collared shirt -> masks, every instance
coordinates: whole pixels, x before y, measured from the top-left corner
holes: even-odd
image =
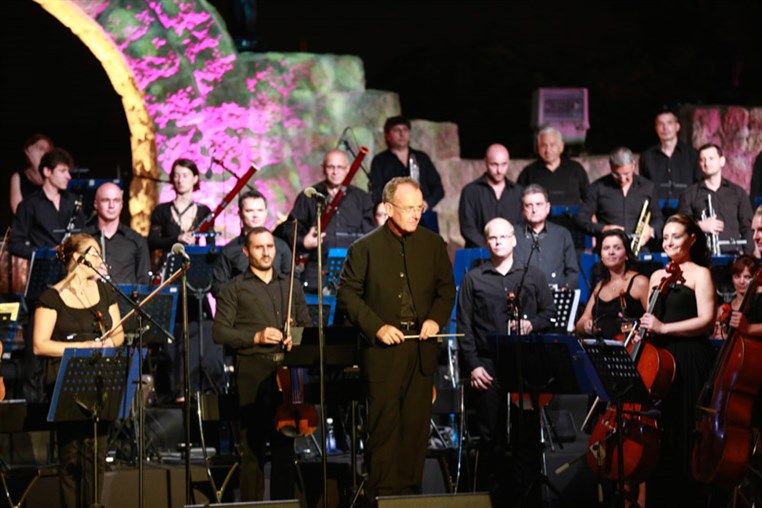
[[[671,156],[666,155],[658,144],[649,148],[642,153],[639,160],[639,174],[653,182],[655,186],[655,193],[656,199],[678,199],[688,186],[703,179],[702,173],[697,163],[697,152],[691,145],[678,141]]]
[[[483,231],[485,225],[494,218],[501,217],[506,219],[513,224],[517,224],[522,215],[522,187],[506,178],[505,186],[499,200],[487,179],[487,173],[466,185],[461,192],[459,207],[458,211],[461,234],[465,240],[465,248],[482,247],[486,244]]]
[[[465,364],[466,371],[470,372],[477,367],[484,367],[494,375],[494,371],[491,366],[487,335],[491,333],[507,333],[509,316],[506,300],[509,291],[518,294],[520,284],[525,268],[515,261],[513,265],[506,275],[502,275],[491,263],[486,263],[467,272],[463,279],[459,290],[457,306],[457,331],[466,335],[459,338],[460,351]],[[557,315],[553,298],[544,274],[534,266],[530,266],[526,270],[522,288],[519,296],[521,313],[530,321],[534,332],[540,332],[551,326],[551,319]]]
[[[539,184],[548,192],[550,202],[556,205],[579,205],[585,198],[590,184],[588,174],[580,163],[562,156],[559,167],[554,171],[549,170],[543,160],[538,160],[525,167],[519,175],[517,183],[524,187],[533,184]]]
[[[531,266],[537,267],[545,274],[548,284],[577,289],[579,285],[579,268],[575,246],[571,234],[565,227],[546,221],[543,230],[537,235],[537,247],[531,255]],[[517,242],[514,259],[525,267],[534,243],[534,233],[528,224],[521,222],[515,228],[515,234]]]
[[[371,190],[374,202],[381,201],[383,189],[387,182],[395,177],[410,176],[409,168],[401,162],[396,155],[387,149],[375,155],[372,161],[370,173]],[[423,196],[428,205],[429,209],[433,209],[444,196],[444,189],[442,185],[441,178],[433,163],[427,154],[421,151],[409,148],[409,152],[415,156],[420,171],[419,182]]]
[[[719,240],[743,239],[747,241],[742,250],[747,254],[753,254],[754,248],[753,233],[751,229],[752,212],[749,198],[745,191],[737,185],[723,178],[717,191],[710,190],[706,185],[705,180],[690,186],[681,197],[679,207],[679,212],[690,216],[697,221],[702,219],[702,212],[708,212],[708,196],[711,196],[712,206],[718,219],[722,220],[724,224],[724,229],[719,235]],[[738,247],[731,245],[721,247],[723,251],[737,251]]]
[[[246,235],[242,234],[232,240],[221,249],[219,254],[215,260],[213,270],[213,278],[211,292],[216,297],[219,293],[224,285],[234,277],[249,270],[249,258],[244,254],[243,249],[246,243]],[[291,250],[286,242],[278,237],[274,237],[275,248],[276,252],[273,263],[273,267],[281,273],[287,275],[291,273]]]
[[[93,224],[86,226],[83,231],[93,236],[100,245],[102,254],[109,267],[109,274],[113,282],[120,284],[149,284],[150,258],[147,241],[144,237],[125,225],[120,223],[114,235],[110,238],[103,235],[96,220]]]
[[[9,253],[30,260],[35,249],[46,248],[51,248],[61,243],[70,220],[74,219],[73,225],[76,231],[80,230],[84,224],[84,217],[81,209],[74,215],[76,196],[68,191],[61,191],[59,209],[55,207],[42,190],[38,190],[27,197],[20,203],[13,221],[12,231],[9,241]]]
[[[327,261],[330,248],[346,248],[356,240],[376,228],[373,218],[373,204],[369,194],[354,186],[350,186],[345,189],[345,193],[338,207],[324,231],[325,235],[322,242],[323,264]],[[297,235],[297,246],[302,246],[304,239],[310,228],[316,225],[318,218],[315,198],[309,198],[302,192],[297,196],[289,217],[298,220]],[[308,258],[302,278],[307,288],[311,291],[315,291],[317,287],[317,248],[308,252]],[[278,231],[284,240],[291,235],[291,229],[287,220]],[[323,181],[312,186],[320,193],[328,195],[326,183]]]
[[[274,327],[282,330],[286,321],[289,290],[289,278],[273,269],[273,278],[267,283],[254,274],[250,269],[234,278],[222,288],[217,299],[216,312],[213,327],[213,339],[215,343],[223,345],[238,354],[245,355],[273,353],[281,350],[279,345],[254,345],[254,335],[268,327]],[[313,326],[302,289],[295,282],[293,296],[295,326]]]
[[[653,183],[637,174],[633,174],[633,180],[626,196],[621,187],[610,173],[596,180],[590,187],[588,194],[575,219],[577,226],[589,234],[594,235],[601,234],[605,225],[615,224],[623,227],[627,234],[633,234],[637,225],[645,200],[650,199],[648,208],[651,212],[650,225],[654,230],[656,236],[660,237],[664,219],[653,191]],[[593,215],[597,216],[597,224],[591,221]]]

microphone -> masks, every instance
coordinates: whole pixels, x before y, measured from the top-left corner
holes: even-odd
[[[87,266],[91,266],[89,262],[86,261],[86,258],[92,248],[92,245],[86,249],[84,253],[81,254],[76,263],[77,265],[85,263]]]
[[[307,187],[304,191],[304,195],[309,198],[314,198],[322,202],[327,202],[327,196],[319,192],[313,187]]]
[[[185,262],[188,263],[191,261],[189,256],[186,252],[183,243],[175,243],[172,247],[172,254],[182,257]]]

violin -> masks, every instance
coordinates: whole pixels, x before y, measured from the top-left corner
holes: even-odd
[[[314,405],[305,403],[304,396],[304,382],[307,368],[296,368],[280,367],[276,375],[277,385],[283,397],[281,404],[276,408],[275,417],[276,430],[289,437],[308,436],[315,432],[318,427],[318,414]],[[284,327],[284,337],[291,336],[294,279],[296,258],[296,241],[297,221],[293,220],[293,229],[292,252],[290,283],[287,310],[287,317]]]
[[[692,452],[692,473],[695,479],[704,483],[726,487],[732,487],[740,483],[744,476],[751,454],[752,436],[751,413],[762,383],[762,342],[757,338],[748,337],[731,327],[716,359],[711,375],[705,384],[699,397],[697,408],[696,437]],[[762,268],[757,268],[749,287],[745,293],[739,310],[746,315],[752,297],[762,282]]]
[[[4,383],[4,379],[1,375],[0,378],[0,401],[4,400],[6,392],[6,391]],[[3,345],[1,341],[0,342],[0,362],[2,361],[3,349]]]
[[[661,430],[655,417],[643,415],[643,411],[648,409],[639,404],[622,404],[621,415],[623,438],[624,479],[639,482],[645,480],[651,473],[658,462]],[[676,364],[673,357],[669,352],[650,343],[648,330],[639,342],[633,340],[640,324],[636,323],[626,338],[621,336],[646,387],[655,401],[665,397],[674,380]],[[616,445],[616,438],[618,417],[616,407],[610,406],[599,418],[591,434],[588,445],[587,462],[592,471],[609,480],[619,480],[618,462],[619,458],[619,451]],[[669,262],[666,268],[667,273],[649,299],[647,313],[653,313],[659,297],[665,294],[671,285],[684,281],[679,264]]]

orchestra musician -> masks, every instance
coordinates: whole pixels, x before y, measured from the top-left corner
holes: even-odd
[[[18,206],[21,201],[29,195],[42,187],[43,177],[40,167],[41,158],[46,153],[54,148],[53,142],[47,135],[39,133],[35,133],[26,140],[23,146],[25,156],[29,164],[29,166],[23,170],[15,172],[11,175],[10,184],[10,204],[12,213],[15,214]]]
[[[350,185],[343,189],[344,195],[334,215],[322,233],[322,246],[323,262],[327,261],[328,251],[332,248],[346,248],[355,240],[374,229],[373,206],[370,195],[356,186]],[[297,249],[308,257],[301,276],[305,292],[312,293],[317,292],[318,263],[317,254],[318,241],[316,224],[318,219],[316,201],[321,196],[308,197],[304,191],[297,196],[289,217],[298,220],[297,239]],[[337,194],[350,168],[348,157],[342,150],[335,149],[326,152],[322,165],[324,180],[310,187],[331,201]],[[289,241],[290,228],[282,227],[279,234],[283,240]],[[284,225],[291,223],[287,220]]]
[[[120,346],[124,338],[121,326],[104,340],[100,340],[120,319],[117,296],[106,283],[99,281],[96,271],[80,261],[87,260],[96,268],[103,264],[100,248],[96,240],[88,234],[77,233],[66,239],[58,249],[58,254],[66,269],[66,274],[63,279],[41,293],[35,313],[34,338],[34,354],[47,359],[45,387],[50,396],[54,386],[60,365],[60,360],[66,348],[100,348]],[[95,506],[93,496],[93,428],[82,422],[58,422],[56,428],[58,449],[61,507],[72,508]],[[109,424],[103,421],[98,428],[98,486],[102,490]]]
[[[754,253],[755,257],[759,259],[762,258],[762,204],[755,211],[752,220],[752,228],[753,240],[755,244],[755,249]]]
[[[445,243],[441,236],[419,225],[425,206],[419,184],[411,177],[395,177],[387,183],[382,194],[388,218],[387,223],[353,243],[349,248],[341,275],[337,296],[338,305],[362,334],[361,371],[367,395],[367,428],[369,435],[366,448],[366,464],[368,471],[366,494],[370,502],[378,495],[408,495],[420,493],[422,483],[432,405],[433,376],[437,365],[437,342],[429,338],[449,322],[455,299],[455,288],[452,267]]]
[[[478,471],[485,471],[477,479],[480,490],[489,490],[495,506],[506,506],[518,499],[522,487],[529,485],[541,468],[541,462],[532,460],[541,456],[539,437],[540,433],[539,418],[528,411],[524,414],[523,428],[527,428],[527,435],[510,443],[514,457],[512,470],[507,470],[508,465],[504,459],[507,449],[505,426],[507,419],[506,388],[501,386],[497,376],[498,365],[487,340],[488,333],[508,333],[525,335],[534,332],[540,332],[550,327],[556,312],[552,294],[543,271],[533,265],[527,267],[514,257],[514,250],[517,242],[513,225],[504,218],[494,218],[486,224],[483,232],[490,255],[490,261],[467,272],[462,281],[458,296],[457,331],[465,335],[458,338],[464,372],[470,373],[470,386],[473,390],[480,438]],[[522,315],[517,330],[515,321],[510,323],[515,327],[509,331],[508,323],[512,316],[506,301],[512,296],[518,299]]]
[[[675,378],[669,392],[660,405],[661,416],[659,420],[662,430],[660,461],[647,484],[647,506],[705,506],[708,495],[706,486],[692,479],[691,463],[696,407],[700,392],[712,369],[713,353],[708,337],[715,319],[715,288],[709,268],[710,258],[705,235],[693,219],[683,214],[675,214],[667,219],[663,229],[662,244],[665,253],[673,263],[677,263],[682,271],[683,282],[669,286],[659,299],[653,313],[645,313],[640,319],[640,333],[651,333],[651,344],[667,349],[674,358],[676,366]],[[652,273],[649,285],[655,289],[667,274],[665,268]]]
[[[200,189],[200,175],[197,165],[191,159],[179,158],[173,162],[169,177],[175,194],[174,200],[160,204],[152,211],[148,244],[151,250],[160,249],[162,264],[176,242],[186,245],[196,245],[198,240],[193,231],[213,212],[206,205],[194,202],[192,193]],[[199,301],[196,292],[188,291],[188,310],[190,353],[190,389],[192,393],[199,391],[219,391],[223,382],[224,351],[211,340],[211,308],[205,293],[201,305],[201,315],[199,315]],[[169,375],[169,396],[178,402],[182,401],[184,381],[184,353],[182,340],[177,340],[172,344],[168,344],[165,348],[171,364]],[[178,339],[182,337],[182,307],[178,305],[175,331],[174,335]],[[204,356],[200,355],[200,344],[199,337],[203,337],[203,346]],[[214,236],[210,236],[206,238],[207,245],[214,244]]]
[[[630,241],[622,229],[613,229],[602,233],[600,242],[595,247],[600,258],[601,268],[601,279],[596,285],[582,315],[576,323],[576,330],[578,334],[589,337],[596,336],[610,339],[629,332],[634,322],[642,316],[648,306],[649,279],[636,270],[637,260],[632,252]]]
[[[283,350],[291,350],[293,338],[284,335],[284,326],[287,319],[292,319],[297,326],[310,326],[312,322],[300,284],[293,284],[294,306],[293,313],[288,309],[289,279],[273,265],[276,253],[273,235],[265,227],[254,227],[248,234],[244,251],[249,261],[249,270],[238,275],[222,288],[218,296],[213,330],[214,342],[223,345],[235,354],[235,373],[239,404],[241,469],[240,478],[241,497],[243,501],[256,501],[264,499],[264,473],[266,444],[270,442],[271,464],[270,490],[272,499],[290,499],[294,498],[295,460],[293,439],[276,431],[274,420],[275,411],[280,398],[276,382],[276,370],[282,365],[284,358]]]
[[[730,320],[732,312],[739,310],[757,268],[758,262],[754,257],[746,255],[741,255],[732,263],[730,268],[732,283],[736,294],[730,302],[724,303],[717,308],[717,315],[715,327],[714,337],[725,339],[727,335]]]

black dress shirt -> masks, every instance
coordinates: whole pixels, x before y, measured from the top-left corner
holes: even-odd
[[[211,292],[216,297],[219,293],[224,285],[229,282],[232,278],[244,272],[249,270],[249,260],[242,250],[246,243],[246,235],[242,234],[231,241],[222,248],[214,263],[213,272],[213,278]],[[276,251],[273,263],[273,267],[281,273],[287,275],[291,273],[291,250],[286,242],[278,237],[274,237],[275,249]]]
[[[109,273],[113,282],[120,284],[149,284],[150,257],[146,238],[125,225],[120,223],[114,235],[110,238],[105,237],[99,228],[96,220],[93,224],[87,225],[83,231],[93,236],[99,244],[105,260],[109,267]]]
[[[548,192],[550,202],[554,205],[565,205],[578,206],[585,198],[590,184],[587,172],[581,164],[563,156],[559,167],[554,171],[550,171],[543,160],[538,160],[525,167],[519,175],[517,183],[523,187],[533,184],[539,184]]]
[[[166,253],[171,249],[173,245],[179,241],[178,236],[183,232],[181,228],[175,221],[172,216],[172,202],[166,202],[158,205],[151,214],[151,221],[148,243],[150,249],[159,249]],[[192,221],[191,230],[195,229],[198,225],[202,223],[206,217],[212,213],[210,208],[202,204],[197,204],[197,210],[196,215]],[[215,241],[214,236],[210,236],[206,244],[213,245]],[[214,227],[210,227],[211,232]]]
[[[12,230],[9,240],[9,253],[30,260],[35,249],[55,247],[61,243],[70,220],[74,219],[73,225],[75,230],[80,231],[84,224],[84,217],[81,209],[75,214],[75,206],[76,196],[68,191],[62,191],[58,210],[42,190],[37,190],[27,197],[20,203],[12,222]]]
[[[354,186],[349,186],[332,218],[326,227],[322,245],[323,263],[327,261],[329,250],[333,248],[347,248],[356,240],[376,228],[373,218],[373,204],[369,194]],[[297,235],[297,243],[298,251],[303,245],[304,237],[317,222],[316,198],[309,198],[302,192],[296,198],[290,217],[298,220]],[[302,278],[307,288],[311,291],[317,290],[317,248],[308,252],[308,258]],[[291,228],[287,220],[278,231],[281,237],[285,240],[291,236]],[[328,195],[327,187],[324,181],[311,186],[321,193]]]
[[[537,267],[545,274],[548,284],[575,289],[579,287],[579,268],[575,246],[571,234],[565,227],[546,221],[544,229],[537,236],[537,247],[531,255],[531,266]],[[517,242],[514,258],[523,266],[528,262],[534,241],[534,235],[530,226],[523,221],[515,226],[515,234]]]
[[[467,373],[478,367],[484,367],[494,374],[494,370],[487,365],[490,361],[490,353],[486,336],[491,333],[507,333],[509,315],[506,303],[508,292],[518,293],[519,285],[525,268],[514,260],[514,265],[505,276],[499,273],[490,262],[486,263],[467,272],[463,279],[459,290],[457,308],[457,331],[466,335],[459,338],[460,352]],[[527,270],[519,297],[522,315],[526,315],[535,333],[551,327],[551,320],[556,314],[553,297],[544,274],[534,266],[530,266]]]
[[[248,355],[274,353],[282,351],[280,345],[254,345],[254,335],[267,327],[274,327],[282,330],[286,321],[289,290],[289,277],[274,270],[272,280],[268,284],[248,270],[234,278],[222,288],[217,299],[216,312],[213,327],[213,339],[215,343],[223,345],[239,355]],[[295,326],[313,326],[303,291],[296,283],[293,292],[294,310],[293,314]]]
[[[496,196],[494,190],[490,187],[486,173],[475,180],[466,185],[461,192],[459,207],[458,211],[461,234],[465,240],[465,248],[482,247],[486,244],[483,231],[485,225],[494,218],[501,217],[506,219],[513,224],[517,224],[522,215],[522,187],[506,178],[505,181],[506,185],[499,199]]]
[[[688,186],[701,180],[703,176],[697,162],[697,151],[691,146],[679,140],[670,158],[661,150],[661,145],[656,145],[649,148],[642,153],[639,160],[639,174],[653,182],[655,186],[655,195],[657,199],[678,199]]]
[[[370,173],[371,190],[374,202],[380,202],[384,186],[394,177],[410,176],[409,168],[401,162],[396,155],[388,149],[375,155],[372,161]],[[409,148],[410,153],[415,156],[420,171],[419,182],[423,196],[430,210],[434,208],[444,196],[444,189],[442,185],[441,178],[433,163],[427,154],[421,151]]]
[[[751,228],[752,212],[749,198],[745,191],[737,185],[723,178],[717,191],[713,191],[708,188],[704,180],[689,187],[681,196],[678,211],[692,217],[696,221],[701,220],[701,213],[708,210],[708,196],[711,195],[712,205],[717,218],[723,221],[724,229],[719,235],[720,240],[734,240],[743,239],[747,241],[742,250],[747,254],[753,254],[754,250],[753,234]],[[721,247],[723,251],[737,251],[738,247],[730,245]]]
[[[628,235],[633,234],[637,224],[645,200],[650,199],[649,208],[651,212],[650,225],[655,230],[655,236],[660,237],[664,219],[654,195],[654,188],[653,183],[637,174],[633,174],[633,181],[625,197],[621,187],[610,173],[596,180],[589,189],[588,195],[575,218],[576,225],[587,233],[593,235],[599,235],[603,230],[604,226],[614,224],[622,226]],[[598,223],[592,223],[591,219],[594,214],[597,218]]]

